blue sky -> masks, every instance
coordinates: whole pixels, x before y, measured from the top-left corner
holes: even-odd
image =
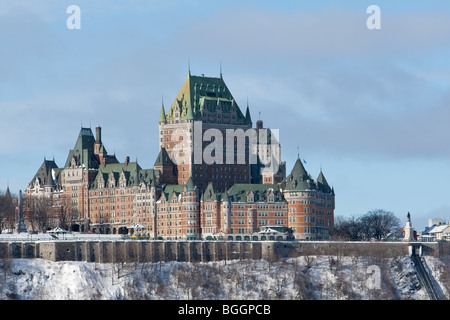
[[[306,168],[315,179],[321,168],[336,192],[336,215],[358,215],[377,208],[393,211],[404,223],[407,212],[411,212],[413,223],[421,230],[432,217],[450,219],[449,180],[450,174],[449,124],[450,116],[450,3],[445,1],[130,1],[0,0],[0,190],[5,190],[8,182],[13,193],[24,189],[45,158],[53,158],[62,167],[69,151],[74,145],[81,126],[102,126],[104,146],[121,160],[129,156],[145,168],[151,168],[156,158],[158,145],[157,126],[162,96],[167,107],[172,103],[187,75],[189,60],[192,74],[218,76],[221,62],[224,79],[239,105],[244,108],[248,99],[254,122],[260,113],[266,127],[279,129],[283,156],[290,171],[297,156],[297,147],[307,163]],[[70,30],[66,28],[67,6],[75,4],[81,8],[81,30]],[[377,4],[381,11],[381,30],[370,30],[366,28],[367,6]]]

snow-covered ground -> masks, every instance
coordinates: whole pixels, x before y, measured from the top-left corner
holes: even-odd
[[[309,256],[284,260],[280,262],[270,262],[262,260],[240,260],[200,263],[172,262],[151,263],[105,264],[81,262],[55,262],[39,259],[22,259],[0,260],[0,299],[50,300],[155,299],[173,300],[184,299],[225,299],[229,300],[308,299],[337,300],[390,299],[429,299],[420,285],[412,263],[409,257],[390,259],[380,259],[359,257]],[[442,261],[431,257],[426,261],[438,279]]]

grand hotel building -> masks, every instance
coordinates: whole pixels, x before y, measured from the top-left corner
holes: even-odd
[[[54,160],[45,159],[26,189],[24,215],[29,224],[33,209],[25,203],[37,198],[50,200],[55,224],[64,227],[83,232],[132,234],[139,234],[154,239],[261,239],[261,230],[269,226],[278,230],[289,230],[292,238],[304,240],[328,239],[334,223],[335,193],[326,180],[322,171],[314,181],[298,157],[291,171],[287,175],[285,162],[281,162],[281,150],[275,132],[264,128],[260,119],[254,128],[248,105],[244,115],[229,91],[222,77],[193,76],[189,73],[179,93],[167,111],[161,106],[158,128],[159,134],[159,150],[153,168],[145,169],[127,157],[122,162],[113,155],[108,154],[102,142],[102,127],[96,127],[95,136],[90,128],[81,128],[74,147],[69,153],[64,167],[59,168]],[[71,212],[70,219],[58,219],[63,212]],[[242,139],[237,133],[250,133]]]

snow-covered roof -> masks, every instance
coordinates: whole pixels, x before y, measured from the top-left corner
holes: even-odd
[[[433,226],[431,230],[428,231],[428,233],[442,233],[445,229],[450,227],[449,225],[436,225],[438,226]]]
[[[145,226],[138,224],[136,224],[132,226],[128,226],[129,229],[133,229],[140,230],[145,229]]]
[[[69,232],[59,227],[57,227],[51,230],[47,231],[47,233],[64,233]]]
[[[265,233],[280,233],[279,231],[271,228],[268,228],[264,230],[259,232],[260,234]]]

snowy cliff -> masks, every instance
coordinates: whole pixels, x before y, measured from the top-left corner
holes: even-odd
[[[428,299],[426,292],[421,287],[410,258],[380,259],[368,257],[308,256],[288,259],[280,262],[271,262],[260,260],[238,260],[202,263],[166,262],[157,263],[105,264],[81,262],[53,262],[40,259],[24,259],[0,260],[0,300],[65,300],[162,299],[166,300],[191,299],[263,300],[274,299],[364,300],[369,299]],[[435,258],[427,257],[427,263],[448,299],[448,264]]]

